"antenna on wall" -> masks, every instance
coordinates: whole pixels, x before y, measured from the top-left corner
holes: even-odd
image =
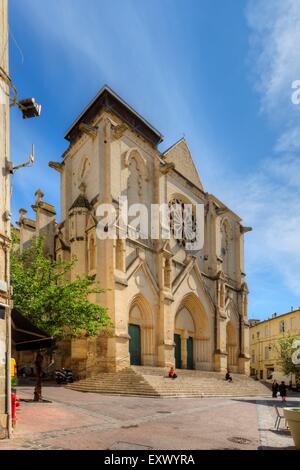
[[[13,164],[11,161],[7,161],[6,164],[6,168],[9,173],[12,174],[17,170],[21,168],[34,166],[33,165],[35,160],[34,151],[35,151],[34,147],[34,144],[32,144],[32,147],[31,152],[28,157],[27,161],[23,163],[16,166],[13,166]]]

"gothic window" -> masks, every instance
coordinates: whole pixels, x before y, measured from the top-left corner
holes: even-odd
[[[221,256],[223,260],[223,271],[227,274],[229,274],[229,266],[230,246],[230,228],[229,224],[227,220],[226,220],[222,223],[221,228]]]
[[[78,184],[79,184],[84,181],[85,181],[90,171],[91,164],[89,159],[86,155],[82,160],[79,167],[78,172],[78,176],[77,174],[78,180]]]
[[[131,158],[128,166],[129,170],[129,174],[127,191],[128,205],[129,206],[136,203],[142,202],[142,178],[141,173],[138,162],[135,158]]]
[[[180,198],[174,198],[169,201],[170,221],[170,228],[171,234],[180,246],[185,247],[187,242],[193,243],[192,242],[196,232],[196,220],[195,215],[193,211],[189,212],[185,209],[185,205],[190,203],[185,202]]]

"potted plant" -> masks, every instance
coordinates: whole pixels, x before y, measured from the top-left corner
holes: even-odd
[[[285,375],[294,374],[296,378],[296,383],[298,383],[300,372],[300,337],[293,337],[289,336],[279,340],[279,360],[282,370]],[[296,407],[284,407],[284,415],[286,419],[294,441],[296,448],[300,450],[300,406]]]
[[[294,443],[297,449],[300,449],[300,406],[295,408],[291,407],[287,407],[283,409],[284,413],[284,415],[288,423],[289,428],[291,432]]]

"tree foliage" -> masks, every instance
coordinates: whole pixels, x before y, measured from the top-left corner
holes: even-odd
[[[13,295],[14,307],[34,324],[43,329],[50,335],[57,339],[77,337],[84,333],[93,336],[97,334],[101,328],[111,326],[110,320],[107,309],[89,300],[90,295],[103,292],[90,276],[78,277],[73,281],[67,280],[67,276],[76,262],[76,258],[69,261],[53,260],[45,255],[43,238],[36,238],[30,247],[22,251],[13,250],[11,254],[11,282],[13,289]]]
[[[292,359],[293,353],[299,348],[294,345],[295,340],[300,340],[300,336],[287,336],[289,337],[284,337],[280,339],[278,343],[277,350],[279,358],[279,363],[285,375],[294,374],[299,378],[300,372],[300,364],[296,364]]]

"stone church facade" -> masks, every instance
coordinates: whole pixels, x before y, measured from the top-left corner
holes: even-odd
[[[225,371],[228,367],[232,372],[249,373],[249,327],[247,309],[248,288],[245,282],[243,234],[250,229],[242,225],[239,217],[214,196],[204,190],[185,139],[180,140],[163,153],[158,148],[163,136],[109,88],[105,86],[72,125],[65,135],[69,145],[60,162],[49,162],[50,166],[61,174],[61,221],[56,223],[54,207],[44,201],[42,191],[37,191],[35,204],[36,220],[26,219],[26,210],[21,210],[19,223],[21,249],[35,235],[42,233],[47,235],[47,249],[51,256],[68,260],[75,256],[79,259],[71,274],[72,278],[87,273],[95,278],[106,292],[94,295],[93,300],[108,308],[113,324],[113,331],[100,333],[96,338],[83,338],[61,343],[57,357],[62,366],[70,366],[83,377],[105,370],[119,370],[133,364],[209,370]],[[128,197],[128,204],[141,202],[147,205],[176,202],[204,205],[204,247],[198,251],[186,251],[184,244],[174,239],[136,239],[129,234],[124,238],[100,240],[97,236],[97,207],[102,203],[113,204],[118,214],[120,195]]]

